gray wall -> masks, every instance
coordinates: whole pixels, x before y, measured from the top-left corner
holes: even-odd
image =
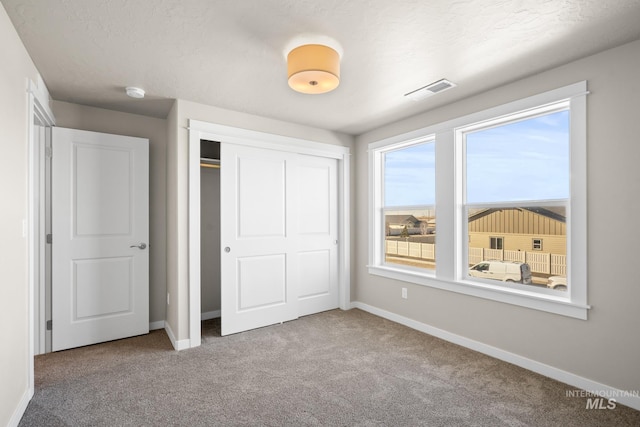
[[[0,425],[8,425],[19,405],[26,403],[28,397],[29,351],[30,339],[29,322],[28,244],[23,232],[23,223],[28,217],[28,125],[31,121],[28,112],[26,85],[28,80],[37,81],[38,73],[4,9],[0,4],[0,50],[2,57],[0,73],[0,192],[2,199],[0,213],[0,287],[2,291],[0,299],[0,335],[3,341],[0,353]]]
[[[149,162],[150,169],[149,192],[150,214],[149,231],[150,239],[149,243],[150,267],[150,322],[165,321],[166,299],[166,168],[166,121],[161,119],[74,104],[58,101],[52,101],[52,108],[56,121],[56,126],[99,132],[146,138],[149,138]]]
[[[220,272],[221,252],[220,233],[220,169],[201,168],[201,313],[207,313],[220,310],[220,285],[221,281]]]
[[[640,383],[640,342],[638,338],[640,289],[638,285],[638,241],[637,214],[640,210],[640,170],[637,165],[640,158],[640,126],[638,102],[640,95],[640,40],[460,101],[380,128],[356,138],[356,209],[359,220],[354,223],[358,237],[354,267],[356,271],[356,300],[458,335],[516,354],[621,390],[637,390]],[[370,238],[367,226],[368,196],[367,143],[434,124],[583,80],[587,80],[591,93],[588,98],[588,301],[593,307],[585,321],[455,293],[369,275],[366,268]],[[401,299],[401,287],[408,288],[408,300]]]

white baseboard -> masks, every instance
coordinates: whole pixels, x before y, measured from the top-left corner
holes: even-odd
[[[155,322],[150,322],[149,329],[152,330],[160,329],[164,328],[175,350],[183,350],[192,347],[189,339],[180,340],[176,340],[175,336],[172,330],[169,325],[166,321],[159,321]],[[220,310],[216,310],[208,312],[201,313],[201,320],[206,320],[220,317],[221,315]]]
[[[180,340],[176,340],[175,336],[169,324],[170,323],[165,322],[165,324],[164,328],[175,350],[179,351],[185,349],[190,348],[190,343],[189,339]]]
[[[201,320],[207,320],[221,317],[221,311],[219,310],[216,310],[212,311],[201,313]]]
[[[9,427],[17,427],[24,414],[29,403],[34,393],[34,388],[28,388],[24,393],[20,401],[7,425]]]
[[[149,324],[149,330],[151,331],[155,330],[164,329],[165,327],[165,321],[163,320],[159,321],[151,322]]]
[[[631,391],[625,391],[614,388],[531,359],[443,330],[361,302],[352,302],[351,306],[422,332],[507,362],[545,376],[600,396],[613,399],[617,402],[640,411],[640,397],[637,390]]]

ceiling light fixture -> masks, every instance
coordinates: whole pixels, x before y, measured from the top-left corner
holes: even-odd
[[[319,94],[328,92],[334,90],[340,84],[340,57],[337,51],[330,47],[318,44],[306,44],[292,49],[287,56],[288,72],[288,83],[291,88],[299,92],[309,94]]]
[[[126,93],[129,97],[139,99],[144,98],[146,92],[142,89],[137,87],[126,87]]]

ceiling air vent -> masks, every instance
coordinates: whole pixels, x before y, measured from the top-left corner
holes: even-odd
[[[428,85],[421,88],[415,90],[404,95],[404,96],[409,98],[415,101],[419,101],[435,94],[446,90],[456,86],[455,84],[445,79],[441,79]]]

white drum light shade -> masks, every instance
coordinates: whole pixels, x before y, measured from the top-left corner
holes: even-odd
[[[309,44],[295,48],[289,52],[287,59],[288,67],[288,83],[291,88],[299,92],[310,94],[319,94],[328,92],[335,89],[339,85],[340,71],[340,58],[338,53],[333,49],[327,46],[315,44]]]

